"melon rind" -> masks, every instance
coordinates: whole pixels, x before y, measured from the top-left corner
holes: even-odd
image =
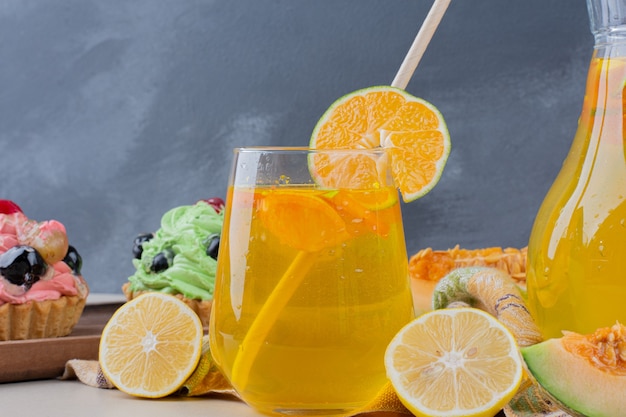
[[[521,352],[528,368],[541,387],[566,406],[589,417],[614,417],[622,415],[626,412],[626,376],[615,375],[601,370],[591,364],[587,358],[575,355],[564,348],[561,339],[551,339],[537,344],[522,348]]]

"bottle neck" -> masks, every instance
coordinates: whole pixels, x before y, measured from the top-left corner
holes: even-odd
[[[580,122],[582,127],[591,129],[594,124],[599,132],[604,124],[611,126],[610,130],[621,138],[626,125],[625,121],[626,97],[626,0],[587,0],[591,30],[594,36],[594,51],[589,68],[584,102]]]
[[[626,58],[626,38],[621,39],[609,38],[603,38],[599,39],[596,36],[596,40],[594,46],[594,51],[593,58],[615,59],[619,59]]]
[[[626,43],[626,0],[587,0],[587,6],[589,15],[591,32],[593,33],[596,47],[601,47],[608,44],[612,45]]]
[[[617,44],[606,44],[602,46],[597,45],[589,67],[585,94],[578,127],[577,139],[579,135],[581,140],[596,143],[601,139],[604,144],[613,144],[620,147],[623,143],[626,126],[626,42]]]

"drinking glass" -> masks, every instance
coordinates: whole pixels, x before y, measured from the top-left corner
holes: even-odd
[[[397,189],[391,180],[385,150],[317,150],[305,148],[235,148],[233,166],[229,182],[209,332],[212,355],[221,370],[244,401],[263,413],[297,415],[345,415],[354,412],[372,400],[385,384],[384,351],[399,329],[414,317],[403,227]]]

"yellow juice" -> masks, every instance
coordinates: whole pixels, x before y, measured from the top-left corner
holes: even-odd
[[[613,325],[616,320],[626,324],[626,309],[623,304],[626,297],[626,165],[624,112],[626,71],[626,58],[594,57],[590,65],[585,98],[576,136],[563,167],[540,209],[532,231],[529,244],[527,278],[529,307],[545,337],[560,337],[562,329],[589,334],[598,328]]]
[[[305,413],[308,408],[317,414],[342,415],[363,406],[373,398],[386,382],[383,358],[387,345],[400,328],[413,318],[413,311],[401,214],[395,187],[367,191],[322,190],[311,187],[282,186],[250,189],[231,187],[228,192],[224,228],[218,263],[216,289],[210,331],[212,353],[217,363],[246,402],[263,412]],[[244,341],[252,326],[256,326],[253,336]],[[272,308],[261,311],[270,303]]]

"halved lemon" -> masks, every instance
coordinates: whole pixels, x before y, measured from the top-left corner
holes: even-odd
[[[407,203],[427,194],[439,181],[450,152],[450,137],[443,117],[435,106],[400,89],[388,86],[376,86],[355,91],[342,97],[332,104],[318,122],[312,134],[309,147],[319,149],[367,149],[386,148],[393,180]],[[357,153],[352,156],[347,154],[330,161],[329,155],[321,154],[311,159],[310,163],[318,181],[329,187],[354,183],[355,187],[371,186],[380,182],[380,161],[370,159],[366,154]]]
[[[388,347],[385,356],[387,374],[401,402],[417,416],[462,417],[474,416],[493,417],[516,393],[522,380],[523,371],[521,355],[516,342],[509,330],[494,317],[481,310],[473,308],[452,308],[431,311],[417,318],[400,330]]]
[[[164,397],[178,390],[195,369],[200,359],[203,333],[201,321],[195,312],[181,300],[174,296],[150,291],[122,305],[113,315],[102,332],[99,350],[99,360],[103,373],[116,388],[131,395],[149,398]]]

